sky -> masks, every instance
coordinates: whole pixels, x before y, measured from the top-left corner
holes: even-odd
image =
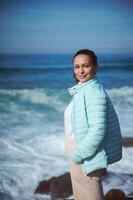
[[[87,48],[99,52],[133,53],[133,1],[131,0],[86,0],[31,0],[0,0],[0,38],[1,42],[0,49],[1,54],[6,53],[10,54],[11,53],[60,53],[76,51],[82,48]]]

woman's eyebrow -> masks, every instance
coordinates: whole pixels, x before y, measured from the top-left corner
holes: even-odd
[[[81,65],[89,65],[91,63],[84,63]]]
[[[82,63],[81,65],[90,65],[92,63]],[[81,64],[76,63],[78,64],[76,64],[73,66],[79,65]]]

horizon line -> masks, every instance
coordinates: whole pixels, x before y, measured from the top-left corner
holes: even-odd
[[[35,55],[40,54],[40,55],[43,54],[74,54],[72,53],[77,51],[72,51],[70,52],[66,51],[64,52],[0,52],[0,55],[30,55],[37,54]],[[112,52],[111,50],[111,52],[109,51],[103,52],[105,51],[95,51],[95,50],[93,51],[97,54],[127,54],[125,55],[129,54],[127,55],[133,55],[133,52],[126,52],[128,51],[124,52],[123,51],[121,52],[117,52],[119,51],[114,52],[116,51]]]

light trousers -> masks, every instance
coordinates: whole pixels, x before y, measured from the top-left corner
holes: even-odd
[[[66,152],[68,159],[68,161],[70,173],[72,185],[73,193],[74,200],[104,200],[104,196],[102,184],[102,175],[104,175],[105,171],[101,170],[85,175],[83,171],[82,166],[81,164],[78,164],[73,161],[70,156],[70,153],[75,144],[74,145],[74,141],[72,141],[72,139],[67,138],[65,142]]]

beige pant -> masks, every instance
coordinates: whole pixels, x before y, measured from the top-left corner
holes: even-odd
[[[68,159],[69,166],[70,172],[71,177],[72,185],[74,200],[104,200],[104,197],[102,183],[102,175],[104,175],[105,171],[99,170],[97,172],[89,174],[86,176],[83,172],[81,164],[76,164],[70,157],[70,153],[72,149],[74,146],[74,141],[70,140],[71,139],[66,139],[65,145],[66,149],[66,152]]]

